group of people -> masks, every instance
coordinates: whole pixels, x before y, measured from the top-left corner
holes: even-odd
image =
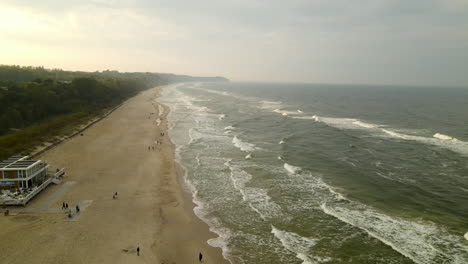
[[[69,209],[68,203],[64,202],[62,204],[62,210],[68,210],[68,218],[72,218],[72,211],[73,210]],[[80,209],[79,205],[76,205],[75,208],[77,215],[80,211]]]
[[[149,147],[148,145],[148,150],[153,150],[157,149],[154,145],[150,145]],[[155,143],[157,145],[162,145],[163,142],[158,140],[156,140]],[[162,134],[164,134],[163,132]]]

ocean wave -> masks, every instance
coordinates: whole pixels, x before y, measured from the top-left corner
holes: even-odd
[[[291,118],[297,119],[312,120],[323,123],[332,127],[343,129],[366,130],[374,134],[403,140],[414,141],[447,149],[468,157],[468,143],[457,139],[456,138],[439,133],[434,134],[433,137],[428,137],[406,134],[400,133],[390,129],[383,125],[368,123],[357,119],[349,118],[339,118],[321,117],[315,115],[311,116],[295,116]]]
[[[284,116],[292,115],[296,115],[301,114],[302,110],[301,112],[297,112],[301,110],[295,111],[291,111],[280,109],[276,108],[278,109],[274,109],[273,112],[280,114]]]
[[[252,175],[243,170],[238,166],[233,165],[230,160],[223,164],[230,169],[230,177],[235,189],[237,189],[242,194],[243,201],[248,202],[250,208],[258,214],[265,221],[273,217],[277,216],[281,214],[281,207],[274,202],[268,194],[267,190],[259,188],[246,187],[246,184],[252,179]]]
[[[315,115],[311,116],[297,116],[291,117],[295,119],[309,120],[313,120],[317,122],[320,122],[320,118],[318,116]]]
[[[360,228],[370,235],[417,263],[468,263],[467,246],[462,243],[460,238],[450,234],[444,230],[439,228],[434,223],[419,221],[413,221],[389,216],[378,212],[368,206],[363,205],[356,202],[351,202],[348,208],[337,204],[322,203],[321,208],[325,213],[353,226]]]
[[[377,128],[378,126],[374,124],[367,123],[357,120],[352,122],[354,123],[353,124],[366,128],[371,128],[369,129]]]
[[[281,139],[278,144],[284,144],[286,142],[282,139]]]
[[[451,141],[462,142],[456,138],[446,135],[439,133],[437,133],[432,136],[435,138],[437,138],[443,140],[449,140]]]
[[[294,166],[287,163],[283,163],[285,164],[283,166],[285,170],[292,174],[296,174],[300,172],[301,172],[302,168],[300,167]]]
[[[276,109],[281,108],[283,105],[283,103],[278,101],[268,101],[262,100],[264,101],[260,101],[257,107],[260,109],[268,110],[272,111]]]
[[[254,144],[249,143],[241,140],[235,136],[232,140],[233,145],[238,148],[242,151],[247,152],[251,152],[255,150],[256,149]]]
[[[271,233],[280,241],[284,248],[285,248],[291,252],[295,253],[297,258],[303,261],[302,264],[310,264],[331,261],[330,257],[325,259],[311,256],[311,250],[316,244],[318,240],[313,238],[303,237],[293,232],[289,232],[281,230],[272,225],[271,226]]]
[[[252,158],[252,154],[250,153],[246,155],[245,158],[246,159],[248,160]]]

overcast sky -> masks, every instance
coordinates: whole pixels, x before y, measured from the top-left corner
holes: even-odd
[[[41,65],[50,68],[93,71],[97,70],[114,69],[121,71],[145,71],[197,75],[218,75],[241,81],[400,84],[461,85],[468,86],[468,0],[195,0],[1,0],[0,5],[0,64]]]

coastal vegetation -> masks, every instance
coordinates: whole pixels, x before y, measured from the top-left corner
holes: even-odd
[[[146,73],[121,73],[117,71],[87,72],[75,72],[58,69],[46,69],[42,67],[28,67],[0,65],[0,159],[22,152],[27,152],[33,147],[45,141],[49,141],[73,127],[86,122],[127,99],[148,88],[173,82],[181,81],[208,80],[202,78],[170,74]]]

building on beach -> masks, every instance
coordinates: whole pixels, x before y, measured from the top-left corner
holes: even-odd
[[[0,189],[21,188],[32,188],[41,184],[46,180],[48,164],[40,160],[27,160],[28,156],[14,156],[0,163]]]
[[[34,160],[28,159],[28,156],[13,156],[6,160],[0,162],[0,204],[26,204],[29,200],[46,187],[52,182],[60,183],[59,177],[64,176],[64,169],[55,171],[53,175],[48,171],[49,166],[46,162],[39,160]]]

